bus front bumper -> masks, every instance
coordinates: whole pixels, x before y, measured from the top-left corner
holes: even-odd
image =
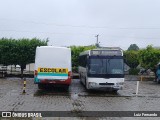
[[[111,85],[99,85],[99,83],[91,82],[89,82],[88,85],[88,89],[102,89],[115,90],[122,90],[123,89],[123,85],[121,85],[123,83],[120,83],[120,85],[118,83]]]

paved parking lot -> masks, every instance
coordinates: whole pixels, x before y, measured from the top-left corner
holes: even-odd
[[[72,83],[68,91],[58,88],[54,89],[40,90],[39,91],[37,85],[34,84],[32,78],[28,79],[27,80],[26,94],[22,94],[23,86],[23,80],[16,78],[12,78],[0,79],[0,111],[160,111],[160,98],[160,85],[152,81],[140,81],[139,86],[139,92],[136,97],[135,91],[136,93],[137,78],[131,78],[126,78],[123,90],[119,90],[116,95],[116,93],[105,91],[95,91],[87,92],[82,84],[80,83],[79,79],[73,79]],[[90,118],[84,118],[87,119],[92,119]],[[97,119],[102,119],[100,118],[94,118]],[[66,117],[62,119],[67,119]],[[127,119],[126,117],[122,119]],[[134,119],[139,119],[138,117]],[[117,119],[119,118],[114,118]],[[140,118],[143,119],[145,118]]]

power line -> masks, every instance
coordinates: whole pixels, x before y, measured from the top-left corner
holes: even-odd
[[[23,20],[9,19],[0,18],[0,20],[10,20],[14,21],[12,20],[26,23],[37,24],[46,25],[50,26],[53,25],[51,26],[66,27],[80,28],[84,28],[97,29],[116,29],[131,30],[139,30],[137,29],[141,30],[145,30],[143,29],[149,30],[153,30],[154,28],[154,30],[158,29],[159,31],[160,27],[116,27],[102,26],[95,26],[81,25],[77,25],[63,24],[49,23],[42,22],[28,21]]]
[[[53,32],[49,32],[37,31],[39,32],[31,31],[26,31],[12,30],[0,30],[0,31],[7,32],[22,32],[26,33],[24,32],[32,33],[36,33],[49,34],[53,34],[51,35],[55,34],[59,34],[70,35],[75,35],[73,34],[80,35],[87,35],[88,37],[88,35],[92,36],[93,35],[97,35],[94,37],[97,37],[97,42],[98,44],[98,39],[99,35],[94,34],[80,33],[63,33]],[[111,36],[107,35],[107,39],[112,38],[126,38],[139,39],[160,39],[160,38],[148,37],[137,37],[123,36]]]
[[[0,31],[7,32],[25,32],[32,33],[36,33],[49,34],[65,34],[70,35],[68,34],[73,35],[73,34],[80,35],[96,35],[94,34],[81,33],[63,33],[53,32],[49,32],[37,31],[39,32],[31,31],[27,31],[26,29],[26,31],[12,30],[0,30]]]
[[[127,38],[140,39],[160,39],[160,38],[148,37],[136,37],[124,36],[107,36],[107,37],[111,38],[110,37],[123,38]]]

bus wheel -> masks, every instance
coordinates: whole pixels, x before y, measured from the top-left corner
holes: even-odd
[[[80,83],[83,85],[81,78],[81,73],[79,76]]]
[[[67,85],[64,87],[65,91],[68,91],[69,89],[69,85]]]
[[[42,84],[38,84],[38,88],[40,89],[44,89],[44,85]]]

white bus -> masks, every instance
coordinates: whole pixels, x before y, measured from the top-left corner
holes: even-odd
[[[79,71],[80,81],[85,85],[86,89],[109,89],[115,91],[119,90],[123,88],[124,78],[124,64],[123,53],[122,49],[118,48],[113,48],[107,47],[109,48],[102,48],[90,50],[80,53],[79,58],[79,62],[80,66],[79,67]]]
[[[34,81],[35,84],[38,84],[38,87],[41,89],[47,85],[50,84],[52,84],[56,86],[65,86],[65,88],[68,88],[71,83],[71,52],[70,48],[63,47],[47,46],[39,46],[41,47],[37,47],[36,50],[35,62]]]

